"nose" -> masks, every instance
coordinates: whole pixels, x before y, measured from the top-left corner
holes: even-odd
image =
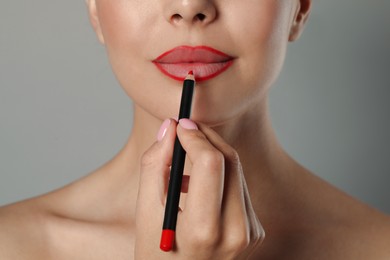
[[[172,0],[166,5],[165,12],[165,16],[167,21],[172,24],[177,26],[184,25],[193,25],[198,24],[203,26],[212,23],[216,19],[217,15],[217,10],[215,5],[212,0]]]

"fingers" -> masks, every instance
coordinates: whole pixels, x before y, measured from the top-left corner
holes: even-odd
[[[192,164],[191,174],[188,193],[186,203],[186,208],[182,214],[188,214],[192,217],[191,221],[195,226],[197,222],[201,221],[205,230],[209,230],[209,227],[215,225],[213,230],[219,227],[216,223],[224,227],[219,230],[222,243],[227,247],[239,252],[248,247],[253,238],[255,233],[259,233],[258,220],[252,207],[248,192],[246,187],[241,165],[237,152],[229,145],[213,130],[207,126],[198,123],[199,128],[186,129],[186,125],[181,121],[177,129],[177,134]],[[184,120],[184,123],[189,123]]]
[[[176,128],[177,122],[173,119],[167,119],[162,125],[158,134],[158,141],[153,144],[143,155],[141,159],[141,170],[138,200],[142,200],[142,204],[146,206],[148,203],[153,205],[160,204],[161,206],[165,203],[164,196],[165,191],[169,174],[172,157],[174,141],[176,137]]]
[[[250,229],[248,233],[249,237],[247,237],[251,243],[253,248],[256,248],[262,241],[265,235],[264,230],[254,210],[243,172],[238,153],[229,145],[215,131],[209,127],[198,123],[199,128],[207,137],[212,144],[218,149],[224,153],[226,169],[225,182],[224,200],[223,204],[228,203],[235,206],[226,209],[224,216],[231,216],[236,213],[234,217],[237,219],[237,211],[247,216],[246,221],[241,221],[241,225],[242,228],[246,227]],[[224,232],[228,233],[226,237],[229,239],[229,234],[236,234],[236,231],[228,229]],[[238,223],[232,229],[236,228],[239,230],[240,226]],[[230,238],[234,242],[234,238]],[[242,243],[245,247],[245,242]],[[242,207],[237,205],[242,205]]]
[[[143,155],[142,160],[137,208],[137,236],[138,246],[143,241],[149,243],[151,237],[159,238],[160,222],[154,217],[163,212],[165,200],[165,190],[169,174],[176,134],[187,155],[187,161],[190,167],[189,171],[190,177],[182,179],[184,183],[189,185],[184,211],[179,212],[175,239],[178,252],[183,252],[187,255],[203,255],[207,259],[233,259],[241,252],[247,252],[253,242],[253,234],[261,233],[261,227],[253,210],[247,190],[238,154],[214,131],[209,127],[199,124],[199,130],[196,124],[187,119],[181,119],[179,125],[174,119],[164,123],[157,142]],[[186,185],[182,185],[183,190],[186,190]],[[161,139],[161,135],[165,132],[165,136]],[[161,252],[157,252],[156,256]]]
[[[191,175],[191,180],[189,184],[189,193],[187,199],[188,200],[195,189],[209,198],[214,198],[220,200],[215,206],[221,206],[220,202],[226,203],[231,200],[236,200],[235,204],[244,205],[243,180],[242,170],[237,152],[220,137],[217,133],[207,126],[199,124],[199,130],[195,129],[186,129],[182,122],[188,123],[186,120],[181,120],[177,132],[179,139],[187,153],[188,157],[192,164]],[[216,190],[222,192],[221,194],[216,194]],[[220,182],[212,182],[217,179]],[[198,196],[194,198],[203,199]],[[232,209],[242,211],[241,207],[240,209]],[[205,201],[210,203],[210,199]],[[221,187],[216,185],[223,185]],[[215,197],[213,195],[219,195]]]
[[[182,146],[187,154],[187,159],[192,163],[191,173],[186,202],[186,208],[182,213],[187,221],[196,225],[204,227],[217,226],[220,219],[220,215],[223,192],[224,176],[224,159],[223,154],[219,151],[209,142],[204,134],[198,130],[195,124],[191,121],[183,118],[177,128],[177,134]]]
[[[251,204],[250,198],[245,196],[246,195],[245,191],[246,187],[244,184],[245,180],[242,169],[238,153],[228,144],[224,141],[222,137],[209,127],[205,125],[199,124],[199,128],[216,148],[223,153],[225,160],[225,177],[223,198],[222,211],[222,221],[225,223],[234,223],[234,225],[227,225],[223,231],[222,237],[223,236],[225,244],[233,248],[237,247],[240,248],[245,248],[248,244],[250,240],[250,215],[254,212],[248,212],[247,204]]]

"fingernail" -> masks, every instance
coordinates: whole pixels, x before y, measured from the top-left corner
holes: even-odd
[[[198,128],[196,124],[192,121],[188,119],[184,118],[179,120],[179,123],[183,128],[193,130],[198,130]]]
[[[166,119],[162,124],[157,134],[157,140],[160,141],[163,139],[171,122],[171,120],[170,119]]]

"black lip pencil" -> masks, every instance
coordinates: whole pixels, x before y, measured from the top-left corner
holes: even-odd
[[[177,218],[183,174],[186,153],[179,141],[177,135],[176,137],[173,155],[168,189],[162,233],[160,245],[161,250],[169,252],[172,249],[174,241]],[[192,100],[195,84],[195,78],[192,71],[190,71],[184,80],[179,114],[179,119],[190,117],[192,104]]]

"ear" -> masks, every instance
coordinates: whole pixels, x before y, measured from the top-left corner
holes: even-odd
[[[85,0],[88,9],[89,17],[91,24],[100,42],[104,45],[104,38],[102,33],[98,15],[96,5],[96,0]]]
[[[292,20],[292,25],[290,30],[289,41],[294,41],[298,39],[303,31],[305,25],[310,13],[312,1],[310,0],[296,0],[297,2],[295,9],[296,8],[293,21]]]

